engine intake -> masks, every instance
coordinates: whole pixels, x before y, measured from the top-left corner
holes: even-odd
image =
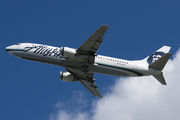
[[[59,79],[65,81],[70,82],[77,81],[77,78],[75,76],[68,72],[65,72],[61,71],[59,75]]]
[[[72,48],[66,47],[61,47],[60,50],[60,55],[65,57],[69,57],[70,58],[75,57],[76,51],[77,50]]]

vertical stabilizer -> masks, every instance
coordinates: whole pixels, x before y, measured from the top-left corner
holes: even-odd
[[[144,59],[142,60],[145,61],[150,65],[156,61],[170,51],[171,47],[167,46],[164,46],[162,47],[152,54]]]
[[[166,53],[165,55],[160,58],[156,61],[149,65],[149,69],[150,68],[157,70],[162,71],[162,70],[166,64],[172,54],[170,53]],[[164,85],[167,85],[162,73],[161,74],[153,75],[158,81]]]
[[[164,67],[172,54],[171,53],[167,53],[160,58],[148,66],[151,68],[155,69],[156,70],[160,70],[161,71]]]
[[[155,70],[162,71],[167,62],[172,54],[167,52],[171,51],[169,50],[172,48],[168,46],[164,46],[162,47],[152,54],[144,59],[142,60],[147,63],[148,63],[150,69],[151,68]],[[155,74],[153,75],[161,84],[166,85],[167,85],[167,84],[161,71],[161,74]]]

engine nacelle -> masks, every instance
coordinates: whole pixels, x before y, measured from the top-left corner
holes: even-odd
[[[75,56],[76,52],[76,49],[71,48],[67,47],[61,47],[60,50],[60,55],[62,56],[71,58]]]
[[[59,75],[59,79],[65,81],[70,82],[77,81],[77,78],[75,76],[68,72],[65,72],[61,71]]]

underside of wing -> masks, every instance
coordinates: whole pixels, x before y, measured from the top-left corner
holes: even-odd
[[[102,98],[101,94],[100,94],[99,90],[96,85],[93,81],[91,82],[87,80],[79,80],[80,83],[85,87],[95,96]]]
[[[78,52],[82,54],[90,54],[94,55],[97,51],[97,50],[101,44],[103,40],[103,38],[102,38],[107,30],[109,26],[107,25],[104,25],[100,26],[87,40],[77,49],[77,53]]]
[[[100,94],[99,90],[94,82],[93,76],[95,75],[92,73],[84,72],[78,69],[70,68],[66,68],[66,70],[75,76],[76,76],[77,80],[79,80],[80,83],[91,92],[94,96],[101,97],[102,98],[101,94]]]

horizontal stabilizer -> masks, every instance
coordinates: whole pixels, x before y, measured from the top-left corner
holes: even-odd
[[[161,72],[161,74],[155,75],[153,75],[161,84],[166,85],[167,85],[163,75]]]
[[[172,54],[171,53],[167,53],[160,58],[154,62],[150,65],[148,66],[151,68],[155,69],[156,70],[160,70],[161,71],[164,67]]]

